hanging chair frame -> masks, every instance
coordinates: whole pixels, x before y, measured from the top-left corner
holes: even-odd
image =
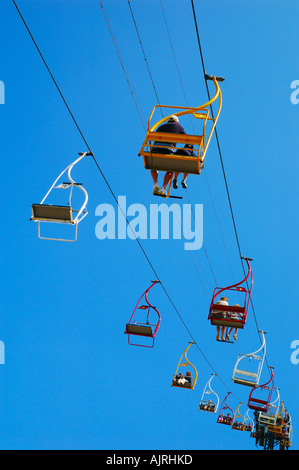
[[[246,323],[253,285],[253,275],[250,263],[253,259],[241,257],[247,262],[248,272],[245,278],[240,282],[224,288],[217,287],[215,288],[210,306],[208,319],[213,326],[223,326],[228,328],[232,327],[234,328],[243,329]],[[216,305],[216,299],[221,296],[222,293],[227,291],[238,292],[244,292],[244,307],[236,306]],[[229,314],[237,314],[241,317],[239,319],[229,318]],[[249,278],[251,279],[249,287],[243,287],[242,284],[247,283]],[[226,313],[227,316],[224,317],[222,312]],[[221,313],[214,313],[215,310]]]
[[[216,374],[214,372],[211,377],[205,386],[201,399],[199,406],[199,410],[208,412],[217,413],[218,408],[219,404],[219,397],[216,392],[212,389],[211,384],[211,382]],[[211,395],[212,393],[215,397],[217,401],[214,402],[210,400],[204,400],[206,394],[207,395]]]
[[[240,412],[240,407],[242,403],[243,402],[240,402],[235,413],[234,414],[234,418],[232,424],[232,429],[235,430],[240,431],[244,431],[246,430],[247,422],[245,416],[243,416]],[[242,418],[243,422],[240,426],[240,424],[236,422],[236,418]]]
[[[270,366],[271,376],[269,380],[269,381],[262,385],[260,385],[252,389],[249,396],[248,403],[248,407],[251,409],[258,411],[267,412],[269,409],[271,401],[271,399],[274,387],[274,380],[273,367]],[[268,399],[266,400],[262,400],[258,398],[253,397],[253,395],[259,388],[261,391],[266,390],[268,393]]]
[[[270,424],[270,422],[267,426],[267,430],[272,433],[275,437],[280,438],[278,437],[283,437],[286,435],[286,431],[287,423],[285,422],[286,416],[286,411],[284,407],[284,403],[282,400],[281,405],[281,409],[279,413],[277,415],[275,424]]]
[[[124,334],[128,334],[128,344],[135,346],[145,347],[149,348],[153,348],[155,343],[155,337],[160,327],[161,319],[160,313],[157,308],[150,303],[148,299],[148,295],[150,291],[155,285],[160,283],[160,281],[154,280],[145,292],[141,296],[137,303],[132,315],[129,321],[126,325],[126,329]],[[134,317],[137,311],[138,310],[147,310],[147,319],[146,323],[134,322]],[[143,337],[150,338],[153,340],[149,345],[145,344],[136,343],[131,341],[131,336],[135,337]],[[149,323],[149,315],[153,310],[157,315],[157,322],[153,324]],[[140,305],[143,298],[145,299],[146,305]]]
[[[249,410],[248,408],[245,414],[245,418],[247,423],[249,422],[247,421],[251,421],[251,425],[247,424],[246,425],[245,431],[247,431],[253,433],[255,426],[254,421],[249,415]]]
[[[76,165],[87,156],[94,155],[90,152],[83,153],[79,153],[79,158],[78,158],[64,169],[56,179],[40,203],[41,204],[32,204],[32,216],[30,220],[32,220],[38,223],[38,236],[40,239],[57,241],[74,242],[77,240],[78,224],[85,218],[88,213],[86,209],[88,201],[88,194],[82,184],[74,181],[71,174],[74,167]],[[41,223],[68,224],[74,226],[75,230],[74,238],[71,239],[47,237],[41,235]],[[46,200],[54,189],[70,189],[69,201],[67,206],[45,204]],[[74,210],[71,204],[72,196],[74,187],[75,187],[81,190],[84,196],[84,202],[79,210]],[[57,185],[58,182],[66,172],[69,181],[61,183]]]
[[[252,353],[248,354],[239,354],[233,373],[232,379],[234,383],[248,386],[253,387],[257,387],[259,383],[260,378],[263,367],[266,354],[266,347],[265,332],[258,330],[262,335],[262,344],[260,348],[256,351]],[[253,360],[258,362],[258,366],[256,372],[251,372],[244,369],[240,367],[240,363],[245,360]],[[263,351],[262,355],[257,354],[261,351]]]
[[[144,165],[145,169],[150,170],[185,173],[199,175],[204,165],[206,154],[213,134],[222,108],[222,96],[218,81],[223,81],[223,79],[215,77],[209,77],[213,82],[216,89],[214,97],[202,106],[196,107],[187,107],[158,105],[154,106],[148,121],[148,127],[145,139],[138,155],[143,157]],[[155,131],[159,126],[168,121],[171,115],[182,116],[189,115],[193,116],[197,119],[203,120],[203,131],[202,135],[179,134],[160,132]],[[176,155],[173,151],[178,149],[177,144],[183,145],[190,144],[194,146],[193,151],[196,156],[188,156]],[[164,117],[153,125],[151,122],[156,108],[174,110],[181,110],[176,112],[172,112],[168,116]],[[219,97],[219,107],[215,118],[210,117],[208,107],[214,103]],[[160,153],[153,151],[157,148],[165,147],[164,143],[174,145],[168,153]],[[208,138],[206,140],[206,125],[209,120],[213,122]],[[163,197],[170,197],[171,180],[170,182],[167,195]],[[159,144],[154,145],[154,142],[162,142]]]
[[[182,355],[180,359],[175,373],[172,381],[172,385],[170,386],[175,387],[182,388],[194,390],[197,381],[198,375],[198,373],[196,367],[188,360],[187,353],[189,349],[195,342],[191,341],[193,342],[189,342],[189,345],[185,350]],[[194,370],[195,374],[195,378],[191,377],[190,376],[191,382],[187,381],[184,383],[179,383],[177,380],[178,372],[181,366],[182,367],[186,367],[189,366]],[[187,375],[182,377],[186,379]],[[182,362],[184,358],[185,362]]]
[[[267,413],[261,411],[257,412],[257,421],[262,425],[270,425],[275,426],[279,415],[279,411],[281,403],[280,400],[280,395],[279,390],[276,386],[275,389],[277,393],[277,396],[275,400],[271,403],[270,404],[269,409]],[[274,408],[278,411],[275,413],[270,413],[270,408]]]
[[[231,426],[234,420],[234,413],[232,409],[228,406],[227,401],[228,398],[231,393],[232,392],[228,392],[225,398],[223,399],[219,413],[217,421],[218,424],[222,424]],[[224,413],[221,412],[224,410],[230,410],[232,414],[232,416],[220,416]]]

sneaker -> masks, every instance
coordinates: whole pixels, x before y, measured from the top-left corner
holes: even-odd
[[[233,336],[236,341],[237,341],[237,334],[234,334]]]
[[[185,180],[184,179],[181,183],[181,186],[185,189],[187,189],[187,184]]]
[[[159,193],[159,185],[160,184],[156,183],[154,185],[153,191],[153,195],[155,195]]]
[[[165,197],[166,197],[167,193],[166,189],[163,187],[161,187],[158,192],[157,194],[160,196]]]
[[[174,179],[173,182],[173,187],[174,189],[178,189],[178,184],[177,179]]]
[[[228,333],[226,336],[226,340],[229,341],[230,341],[230,337]]]

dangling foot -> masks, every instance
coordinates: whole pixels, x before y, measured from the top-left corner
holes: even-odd
[[[237,339],[237,334],[234,334],[233,336],[236,341],[237,341],[238,337]]]
[[[157,194],[160,196],[165,197],[166,197],[167,193],[166,189],[162,186],[158,192]]]
[[[181,185],[184,189],[187,189],[187,184],[185,180],[182,180]]]
[[[159,193],[159,185],[160,184],[156,183],[154,185],[153,191],[153,195],[155,195]]]
[[[178,189],[178,184],[177,179],[174,179],[173,182],[173,187],[174,189]]]

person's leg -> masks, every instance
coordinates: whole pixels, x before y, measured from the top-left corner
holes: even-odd
[[[221,338],[224,342],[225,340],[225,335],[224,337],[225,333],[225,328],[227,327],[223,326],[221,330]]]
[[[217,333],[216,338],[217,342],[219,340],[220,328],[220,326],[217,326],[216,329]]]
[[[227,329],[226,334],[226,340],[230,341],[230,334],[233,328],[230,328],[230,330]]]
[[[180,172],[176,172],[173,180],[173,187],[174,189],[178,189],[178,185],[177,180],[179,173]]]
[[[157,184],[158,182],[158,171],[156,170],[151,170],[151,174],[154,184]]]
[[[151,170],[151,174],[154,184],[153,193],[154,195],[158,194],[159,190],[158,177],[158,171],[156,170]]]
[[[167,189],[166,189],[169,183],[170,183],[173,176],[173,173],[171,172],[167,172],[164,177],[163,185],[162,186],[159,191],[159,195],[164,196],[168,195],[167,194]]]
[[[165,175],[163,183],[163,188],[167,189],[166,188],[171,180],[173,176],[173,173],[171,172],[167,172]]]
[[[187,187],[187,184],[186,179],[187,181],[188,174],[185,173],[181,184],[184,189],[188,188]]]

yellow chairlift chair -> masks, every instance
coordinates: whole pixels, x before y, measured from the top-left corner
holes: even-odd
[[[194,342],[190,342],[188,346],[183,353],[178,364],[172,383],[172,387],[176,387],[188,389],[194,390],[197,381],[198,373],[194,365],[188,360],[187,355],[188,350]],[[189,366],[192,368],[195,374],[196,375],[192,377],[191,371],[187,371],[187,372],[183,374],[180,371],[182,367],[185,368]],[[185,359],[185,362],[182,360]]]
[[[206,153],[208,148],[219,117],[222,105],[222,96],[219,84],[223,79],[219,77],[211,77],[205,76],[214,82],[216,90],[215,95],[211,100],[199,107],[188,107],[155,105],[151,113],[148,122],[148,128],[145,139],[139,152],[139,156],[143,156],[144,165],[145,169],[150,170],[185,173],[199,175],[204,165]],[[160,132],[156,132],[159,126],[168,121],[171,115],[180,116],[190,115],[202,121],[202,135],[179,134]],[[151,123],[155,110],[158,108],[168,110],[179,110],[168,115],[154,124]],[[193,149],[195,156],[190,156],[176,155],[172,150],[182,148],[185,144],[193,145]],[[219,104],[216,116],[212,118],[208,109],[211,104],[215,102],[219,97]],[[158,152],[159,146],[165,144],[170,144],[170,149],[168,154]],[[206,126],[210,120],[212,124],[209,132],[206,136]],[[162,197],[170,197],[171,179],[169,186],[167,195]]]

